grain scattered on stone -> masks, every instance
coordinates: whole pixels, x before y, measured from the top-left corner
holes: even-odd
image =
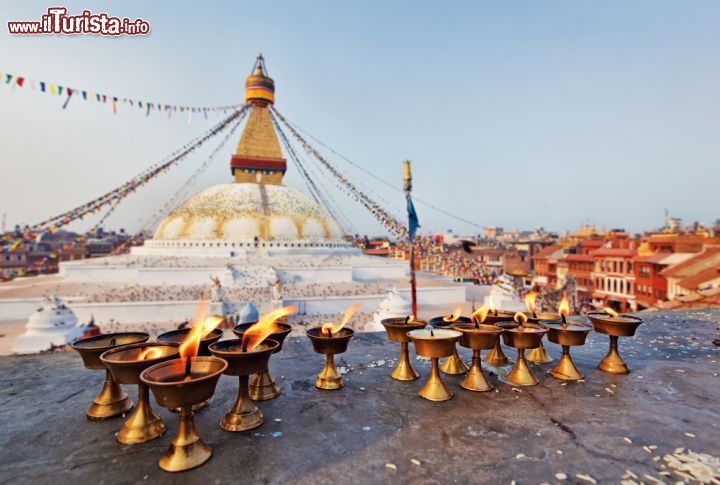
[[[596,480],[589,475],[585,474],[577,474],[574,476],[580,480],[586,481],[590,483],[595,484],[597,483]]]
[[[623,478],[632,478],[637,479],[638,477],[635,473],[628,469],[625,470],[625,475],[623,475]]]
[[[662,485],[664,485],[664,482],[661,480],[653,476],[648,474],[644,474],[643,477],[646,481],[657,484]]]

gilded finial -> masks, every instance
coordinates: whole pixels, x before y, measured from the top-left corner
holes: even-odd
[[[250,75],[246,80],[245,98],[247,102],[266,106],[274,103],[274,91],[275,93],[274,81],[269,77],[262,52],[257,57]]]

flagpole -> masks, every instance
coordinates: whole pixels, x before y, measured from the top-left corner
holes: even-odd
[[[409,263],[410,271],[411,303],[412,313],[413,316],[417,317],[417,303],[416,284],[414,244],[413,237],[414,236],[413,232],[409,227],[410,259]],[[404,190],[406,195],[406,199],[410,204],[412,185],[412,178],[410,162],[409,160],[404,160]]]

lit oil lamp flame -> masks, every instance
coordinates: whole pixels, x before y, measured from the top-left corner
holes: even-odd
[[[458,306],[453,313],[448,316],[443,317],[443,321],[446,322],[454,322],[458,320],[460,318],[462,310],[462,306]]]
[[[614,318],[618,317],[618,313],[611,308],[607,307],[604,307],[603,310],[606,313],[612,318]]]
[[[488,302],[489,311],[493,313],[494,317],[498,315],[498,311],[495,307],[493,302],[492,293],[491,294],[489,297]]]
[[[257,346],[278,329],[277,320],[290,315],[296,312],[297,308],[293,306],[287,306],[275,310],[260,318],[258,322],[248,328],[243,334],[241,347],[243,352],[254,350]]]
[[[346,311],[340,323],[338,324],[331,323],[327,323],[323,325],[321,330],[321,334],[327,334],[328,337],[332,337],[332,334],[337,332],[345,326],[353,315],[358,311],[362,304],[352,304]]]
[[[137,360],[148,360],[157,358],[162,356],[163,352],[160,348],[156,347],[148,347],[141,352],[137,358]]]
[[[484,322],[490,310],[488,306],[483,305],[483,306],[471,314],[471,318],[475,321],[476,327]]]
[[[536,301],[538,294],[537,292],[530,292],[524,297],[524,301],[527,311],[535,316],[536,316]]]
[[[187,359],[197,356],[201,340],[216,328],[224,319],[218,316],[215,316],[206,318],[201,321],[194,324],[187,336],[181,344],[179,348],[179,352],[181,359]]]
[[[558,313],[561,315],[563,323],[565,323],[567,318],[570,314],[570,306],[569,301],[566,294],[564,292],[561,301],[558,308]]]
[[[520,325],[519,329],[522,330],[528,319],[526,315],[522,312],[517,312],[515,313],[513,318],[515,322],[519,323]]]
[[[224,318],[216,316],[205,318],[207,310],[208,304],[207,300],[202,299],[197,309],[193,325],[188,333],[187,337],[184,339],[179,348],[179,355],[181,360],[185,360],[185,379],[189,378],[191,374],[191,365],[192,357],[198,356],[200,341],[220,324]]]

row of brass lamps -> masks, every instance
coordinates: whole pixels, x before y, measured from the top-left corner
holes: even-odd
[[[512,385],[521,386],[537,385],[539,381],[533,374],[528,363],[543,364],[551,363],[552,359],[543,346],[542,339],[546,334],[549,341],[562,347],[561,358],[550,372],[553,377],[570,382],[584,378],[571,359],[570,348],[584,345],[588,334],[593,329],[610,337],[610,349],[597,367],[603,371],[616,374],[629,374],[629,369],[618,353],[618,336],[632,336],[643,320],[629,315],[619,315],[610,309],[588,314],[593,326],[570,320],[570,305],[564,294],[557,313],[537,313],[535,306],[536,293],[529,293],[525,299],[527,313],[492,310],[484,306],[472,314],[472,318],[460,316],[461,308],[457,308],[452,315],[432,318],[427,322],[413,316],[383,319],[382,323],[390,340],[400,344],[400,357],[390,376],[398,381],[412,381],[420,377],[409,361],[409,343],[413,342],[417,355],[431,359],[431,370],[426,382],[419,392],[420,397],[433,401],[444,401],[454,397],[440,378],[440,371],[449,375],[466,375],[459,385],[464,389],[478,392],[491,391],[493,387],[483,374],[481,360],[494,367],[502,367],[511,363],[501,348],[501,338],[505,345],[515,348],[518,356],[513,366],[505,375],[505,380]],[[469,368],[458,355],[456,343],[473,351],[472,362]],[[489,351],[483,360],[480,352],[484,350]],[[448,357],[441,366],[439,358]]]
[[[192,328],[167,332],[159,336],[157,342],[149,342],[149,334],[140,332],[115,333],[79,339],[72,346],[80,355],[86,368],[107,371],[103,388],[86,412],[89,420],[104,420],[129,412],[135,405],[119,385],[138,385],[138,403],[117,435],[117,440],[124,444],[138,444],[157,438],[166,432],[166,425],[151,407],[148,390],[152,390],[158,404],[178,413],[178,430],[169,449],[158,461],[163,470],[174,472],[196,468],[211,459],[212,451],[201,439],[194,425],[194,412],[206,405],[212,397],[221,374],[239,377],[238,394],[234,404],[219,423],[223,429],[234,432],[252,430],[263,423],[263,414],[253,402],[274,399],[281,392],[268,370],[269,357],[280,350],[291,329],[285,322],[295,307],[285,307],[271,312],[255,323],[238,325],[232,330],[238,338],[220,341],[224,333],[216,327],[223,321],[221,317],[204,317],[206,307],[202,304]],[[484,307],[473,313],[472,318],[460,317],[460,307],[451,316],[431,318],[429,330],[425,328],[428,322],[412,317],[387,319],[382,321],[390,340],[400,343],[400,360],[391,373],[393,380],[408,381],[420,378],[409,361],[409,343],[413,342],[417,354],[431,359],[431,374],[419,393],[421,397],[434,401],[448,400],[453,396],[440,377],[440,372],[457,375],[466,374],[460,386],[471,391],[490,391],[492,387],[482,372],[481,350],[489,350],[484,362],[496,366],[508,365],[509,361],[500,346],[500,335],[506,345],[518,349],[518,358],[505,379],[513,385],[533,385],[538,383],[526,362],[540,346],[544,335],[563,348],[562,357],[550,374],[562,380],[582,379],[570,356],[570,347],[583,345],[591,328],[585,324],[568,321],[569,307],[565,298],[558,314],[536,314],[533,301],[526,300],[531,318],[520,312],[490,311]],[[325,364],[314,385],[321,390],[337,390],[345,385],[335,365],[334,356],[346,351],[354,332],[344,326],[361,305],[351,305],[339,323],[330,323],[306,331],[315,352],[325,356]],[[639,318],[616,314],[607,308],[607,313],[592,313],[588,315],[596,331],[610,336],[610,350],[598,366],[603,371],[620,374],[630,372],[618,352],[617,341],[619,336],[632,336],[641,322]],[[456,343],[473,351],[472,365],[468,368],[457,353]],[[534,356],[547,362],[546,353],[543,349]],[[442,367],[438,360],[445,357]]]
[[[106,371],[105,381],[101,392],[93,401],[86,414],[89,420],[103,420],[123,415],[133,409],[134,404],[119,384],[138,385],[138,403],[117,434],[117,440],[123,444],[138,444],[158,438],[167,430],[165,423],[152,409],[149,398],[151,389],[158,404],[178,413],[178,429],[170,447],[158,462],[161,469],[171,472],[190,470],[210,460],[213,451],[200,438],[193,421],[194,413],[208,403],[212,397],[221,374],[238,377],[238,393],[235,402],[220,422],[220,427],[231,432],[246,431],[260,426],[264,420],[262,413],[254,402],[272,399],[280,395],[280,390],[267,368],[271,355],[280,351],[291,328],[286,322],[295,307],[285,307],[269,313],[254,323],[237,325],[232,329],[237,339],[221,340],[224,332],[216,327],[224,320],[220,317],[205,317],[207,303],[202,302],[191,328],[170,331],[160,335],[156,342],[149,342],[149,334],[141,332],[114,333],[78,339],[71,345],[80,355],[86,368]],[[325,366],[316,379],[316,388],[327,390],[340,389],[344,384],[334,362],[334,355],[345,352],[354,332],[344,326],[361,305],[352,305],[339,324],[331,323],[307,331],[314,351],[325,356]]]

